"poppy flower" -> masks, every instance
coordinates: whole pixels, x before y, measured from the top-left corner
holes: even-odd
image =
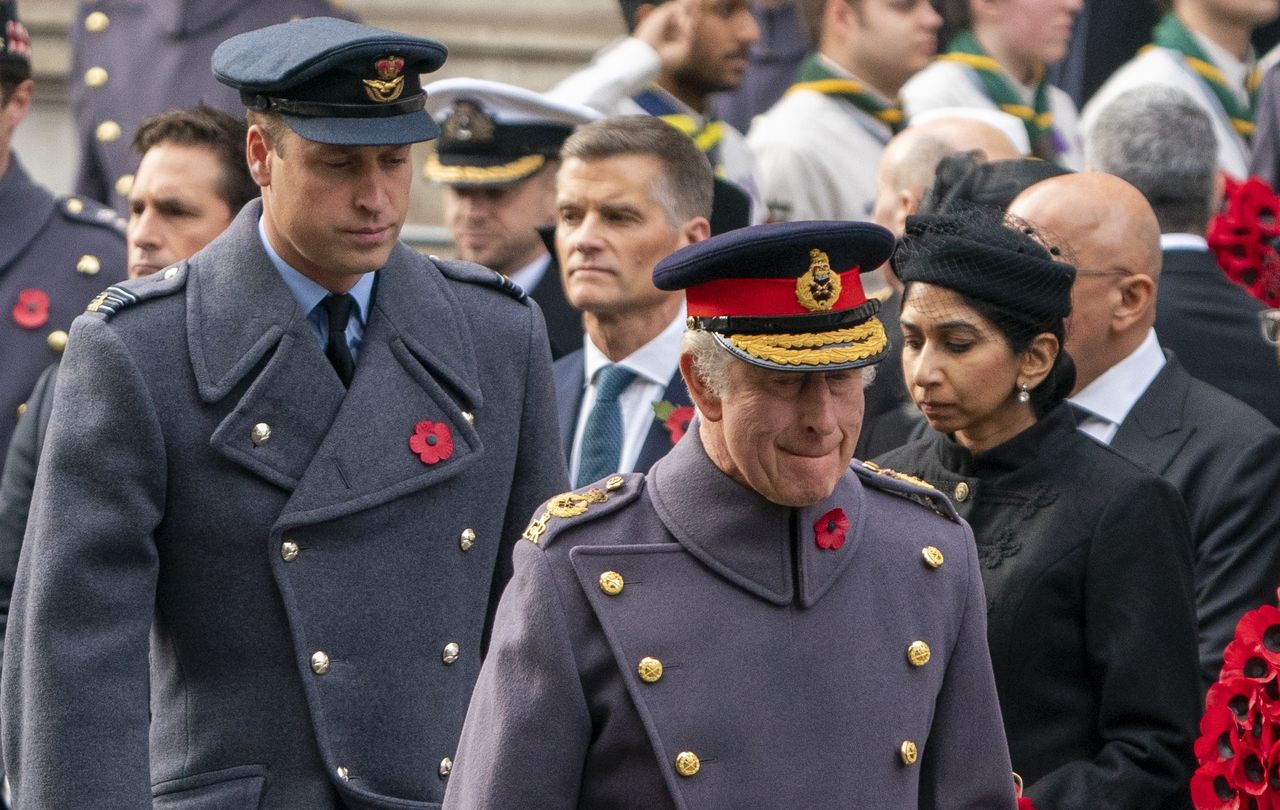
[[[1220,679],[1239,677],[1247,678],[1259,683],[1270,682],[1275,676],[1275,671],[1267,657],[1263,655],[1258,645],[1245,643],[1238,635],[1224,649],[1223,664]]]
[[[1243,805],[1240,792],[1232,782],[1229,763],[1215,761],[1202,764],[1193,774],[1190,784],[1190,793],[1195,810],[1241,810]]]
[[[1021,796],[1017,800],[1017,810],[1036,810],[1032,801],[1029,797]]]
[[[410,449],[417,454],[423,464],[431,465],[451,457],[454,447],[450,427],[445,423],[441,422],[421,421],[415,427],[414,433],[409,440]]]
[[[1247,647],[1251,652],[1267,659],[1274,669],[1280,666],[1280,610],[1271,605],[1264,605],[1245,614],[1237,624],[1235,640]]]
[[[1232,711],[1226,704],[1220,703],[1208,707],[1200,722],[1200,736],[1194,744],[1194,753],[1199,763],[1204,764],[1212,762],[1227,762],[1234,758],[1236,749],[1235,742],[1239,735],[1239,727]]]
[[[814,524],[815,537],[818,548],[826,550],[838,550],[844,544],[849,526],[849,520],[841,508],[835,508],[822,515]]]
[[[667,430],[673,445],[679,441],[686,433],[694,415],[694,408],[690,406],[678,406],[666,400],[662,400],[653,403],[652,407],[656,418]]]
[[[35,289],[25,289],[19,292],[17,300],[12,309],[12,315],[15,322],[24,329],[36,329],[42,326],[48,321],[50,300],[48,294],[41,290]]]

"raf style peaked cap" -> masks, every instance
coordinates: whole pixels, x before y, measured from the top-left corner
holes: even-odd
[[[888,230],[867,222],[816,221],[761,225],[738,229],[686,247],[665,258],[654,268],[654,283],[660,290],[686,290],[688,329],[712,332],[720,345],[742,360],[768,369],[808,371],[845,369],[873,364],[884,358],[889,343],[882,324],[876,316],[880,302],[866,297],[858,274],[878,268],[892,253],[895,239]]]
[[[442,128],[435,152],[428,157],[423,171],[429,180],[453,186],[498,186],[510,184],[531,176],[557,155],[563,143],[578,125],[602,118],[602,114],[588,107],[552,100],[538,93],[516,86],[473,78],[452,78],[434,82],[427,86],[427,110]]]
[[[424,108],[426,97],[418,76],[439,69],[448,54],[445,46],[433,40],[387,31],[333,18],[316,17],[279,24],[238,35],[221,43],[212,56],[213,75],[221,82],[240,91],[242,101],[249,110],[278,112],[293,131],[307,140],[335,145],[397,145],[429,140],[438,136],[438,128]]]

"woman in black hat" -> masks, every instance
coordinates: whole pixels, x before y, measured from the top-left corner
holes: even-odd
[[[1078,432],[1066,399],[1074,384],[1074,366],[1062,347],[1075,272],[1055,246],[1026,223],[1013,223],[976,211],[912,218],[892,263],[906,287],[901,317],[904,374],[913,399],[936,433],[876,459],[878,463],[927,480],[951,496],[975,533],[987,599],[988,639],[1012,760],[1037,808],[1163,808],[1185,807],[1199,703],[1189,532],[1183,505],[1170,485]]]

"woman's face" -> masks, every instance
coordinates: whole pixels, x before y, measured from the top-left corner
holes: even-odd
[[[905,381],[913,399],[935,431],[954,434],[966,446],[977,444],[988,447],[1014,435],[1035,421],[1030,406],[1016,401],[1017,389],[1023,369],[1023,355],[1016,355],[999,329],[966,303],[959,294],[946,288],[916,281],[909,286],[900,317],[904,341],[902,358]]]

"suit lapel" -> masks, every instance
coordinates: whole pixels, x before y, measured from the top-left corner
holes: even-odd
[[[566,462],[571,460],[573,442],[579,413],[585,393],[585,360],[583,350],[578,350],[567,355],[554,363],[553,369],[560,431]]]
[[[1195,430],[1185,422],[1184,409],[1190,385],[1190,377],[1173,355],[1166,351],[1166,364],[1136,403],[1120,426],[1110,446],[1116,450],[1158,474],[1163,474]]]
[[[674,444],[669,429],[654,416],[633,471],[644,473],[659,459],[668,453]],[[693,406],[683,378],[677,368],[663,395],[663,399],[677,407]]]

